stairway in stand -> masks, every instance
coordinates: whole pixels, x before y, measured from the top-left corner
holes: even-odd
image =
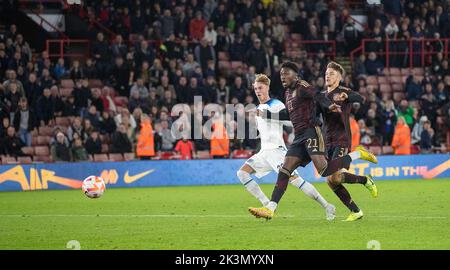
[[[350,57],[346,56],[336,56],[335,61],[342,65],[344,68],[346,72],[346,74],[352,74],[352,64],[350,60]]]

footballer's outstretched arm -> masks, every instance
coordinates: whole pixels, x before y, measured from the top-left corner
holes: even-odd
[[[288,111],[285,108],[276,113],[272,112],[268,110],[264,110],[261,115],[262,115],[262,118],[267,119],[277,120],[284,121],[290,120]]]

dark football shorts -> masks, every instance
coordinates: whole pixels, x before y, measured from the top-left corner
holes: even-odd
[[[296,135],[293,142],[289,147],[286,156],[292,156],[300,158],[301,160],[300,166],[304,167],[311,162],[311,155],[325,155],[325,146],[323,136],[320,127],[316,127],[314,128],[309,128],[305,130],[302,134]]]
[[[331,160],[336,159],[340,157],[342,157],[348,154],[348,149],[347,147],[335,146],[331,146],[327,147],[327,154],[328,160]]]

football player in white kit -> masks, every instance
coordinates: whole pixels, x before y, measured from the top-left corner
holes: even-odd
[[[283,122],[276,119],[264,119],[261,117],[262,111],[267,110],[274,114],[278,113],[286,107],[281,101],[275,99],[271,99],[269,95],[270,80],[265,74],[257,74],[253,87],[260,104],[256,107],[256,117],[257,127],[260,134],[261,144],[261,150],[247,160],[241,168],[237,171],[237,175],[241,182],[246,188],[248,192],[258,199],[265,207],[270,201],[261,189],[256,181],[251,177],[254,175],[259,178],[263,177],[273,171],[277,173],[282,166],[287,149],[283,139]],[[326,210],[326,220],[334,220],[336,210],[334,206],[326,201],[313,185],[301,178],[295,169],[290,179],[290,183],[304,192],[309,197],[318,202]]]

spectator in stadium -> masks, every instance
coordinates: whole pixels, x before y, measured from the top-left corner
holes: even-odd
[[[408,126],[412,127],[414,123],[414,119],[413,114],[414,116],[414,111],[412,107],[409,105],[407,100],[401,100],[398,110],[398,117],[403,117],[404,119],[404,120]]]
[[[351,146],[352,152],[356,147],[356,146],[360,145],[360,140],[361,134],[360,136],[360,131],[358,123],[355,118],[353,114],[350,114],[350,126],[352,137]]]
[[[343,35],[345,43],[345,46],[347,50],[346,53],[348,54],[357,47],[360,36],[360,32],[358,30],[352,17],[349,16],[346,21],[346,22],[343,26]]]
[[[20,156],[24,156],[24,152],[23,154],[21,147],[25,146],[21,140],[17,137],[15,130],[15,128],[11,126],[10,125],[7,129],[7,135],[5,139],[3,140],[2,144],[4,149],[4,153],[9,156],[16,157]]]
[[[429,121],[425,121],[424,124],[423,129],[421,133],[420,144],[420,150],[422,154],[428,154],[432,152],[432,145],[434,133],[434,131],[431,127],[431,122]]]
[[[424,116],[421,116],[419,122],[415,123],[413,129],[411,133],[411,144],[413,145],[417,145],[419,144],[421,140],[422,132],[424,129],[425,122],[429,121],[427,116],[426,115],[422,115]]]
[[[112,135],[111,142],[111,153],[127,153],[132,152],[132,142],[131,142],[127,133],[127,127],[123,124],[119,124],[118,128],[117,126],[117,131]]]
[[[94,105],[90,105],[88,111],[84,116],[83,115],[84,119],[89,120],[89,121],[93,127],[93,128],[98,129],[100,125],[100,117],[99,113]]]
[[[120,96],[129,96],[129,86],[131,83],[131,77],[130,79],[131,72],[129,66],[125,63],[124,62],[124,58],[120,56],[116,58],[115,59],[115,63],[110,72],[110,80],[109,80],[112,85],[118,92]]]
[[[8,85],[5,97],[6,97],[7,103],[9,106],[10,114],[12,118],[14,117],[14,113],[17,111],[19,102],[21,98],[23,95],[22,94],[18,92],[18,87],[17,83],[13,82]]]
[[[65,77],[70,74],[70,71],[65,67],[65,63],[64,58],[59,58],[53,70],[53,72],[54,76],[57,81],[61,80],[61,78]]]
[[[92,58],[88,58],[83,68],[84,72],[85,78],[89,79],[93,79],[98,78],[99,74],[99,72]]]
[[[214,60],[212,61],[216,62],[216,53],[213,46],[210,41],[209,41],[205,38],[201,39],[201,40],[199,45],[197,45],[194,51],[195,56],[195,60],[199,63],[202,69],[203,70],[207,70],[208,66],[208,61],[210,60]]]
[[[170,151],[173,149],[175,141],[176,141],[172,134],[169,124],[167,120],[163,120],[162,122],[161,120],[161,129],[159,133],[160,137],[161,135],[162,143],[161,150],[164,151]]]
[[[410,76],[407,81],[406,85],[407,99],[408,101],[413,100],[418,100],[420,97],[422,92],[422,88],[421,83],[418,76],[416,75],[410,75]]]
[[[36,73],[33,72],[28,75],[28,80],[24,83],[24,87],[25,95],[26,96],[30,106],[34,108],[37,100],[40,95],[42,95],[43,88],[41,86],[39,81],[38,81]]]
[[[113,118],[112,117],[110,112],[105,110],[105,111],[102,112],[102,116],[100,122],[100,127],[99,129],[101,134],[111,134],[115,132],[116,128],[116,124]]]
[[[400,116],[399,115],[392,142],[392,146],[396,155],[408,155],[410,154],[411,142],[411,134],[410,129],[405,120],[404,117]]]
[[[97,154],[101,154],[102,152],[102,144],[98,131],[94,130],[91,131],[89,137],[86,141],[85,144],[85,148],[88,154],[92,155]]]
[[[194,60],[194,55],[191,53],[190,52],[187,56],[186,61],[183,66],[182,68],[184,76],[185,76],[188,78],[190,78],[193,74],[196,68],[200,66],[199,63]]]
[[[182,139],[178,141],[174,149],[181,157],[179,158],[182,160],[189,160],[193,158],[193,155],[195,151],[194,145],[192,141],[188,140],[186,135],[183,135]]]
[[[232,87],[231,86],[230,94],[231,98],[236,97],[240,103],[244,103],[246,95],[247,90],[246,89],[242,82],[242,78],[240,76],[236,76],[234,80],[234,83]]]
[[[50,90],[51,92],[51,100],[53,108],[53,115],[54,117],[58,117],[62,116],[64,109],[64,103],[61,98],[60,95],[58,86],[54,85],[55,86],[52,86]]]
[[[51,152],[52,160],[56,162],[68,162],[72,161],[72,153],[70,148],[66,145],[65,140],[66,140],[65,136],[62,132],[58,132],[56,136],[56,141],[51,147]]]
[[[81,136],[84,142],[91,136],[91,134],[95,129],[92,124],[90,120],[86,118],[84,119],[83,120],[83,128]]]
[[[376,53],[374,52],[370,52],[368,58],[369,59],[366,59],[365,65],[367,72],[368,75],[381,75],[384,67],[383,63],[378,59]]]
[[[230,148],[229,142],[230,144],[229,139],[226,128],[222,122],[218,120],[213,120],[212,128],[212,132],[210,142],[210,156],[215,159],[217,159],[228,158],[229,154],[229,146]]]
[[[81,117],[77,116],[72,121],[71,125],[68,127],[67,131],[67,135],[70,142],[73,142],[75,134],[77,134],[80,138],[84,139],[82,137],[83,133],[83,129]]]
[[[32,142],[32,137],[31,132],[36,129],[37,125],[36,116],[34,110],[29,108],[28,103],[26,98],[22,97],[19,102],[19,107],[15,114],[14,121],[14,126],[18,134],[20,139],[21,139],[25,146],[31,146]]]
[[[367,146],[371,145],[373,141],[373,137],[372,139],[373,134],[372,130],[368,127],[367,127],[364,119],[360,119],[359,121],[358,119],[358,124],[360,132],[360,143]]]
[[[383,134],[383,138],[384,144],[391,144],[393,135],[396,124],[397,118],[397,111],[395,108],[393,100],[387,100],[386,102],[384,112],[383,110],[384,128],[382,134]]]
[[[70,72],[70,77],[73,81],[81,79],[85,77],[84,74],[83,68],[81,66],[79,60],[74,60],[70,69],[69,74]]]
[[[206,25],[206,21],[203,18],[202,12],[198,10],[195,14],[195,18],[192,18],[189,23],[189,30],[190,38],[194,40],[194,41],[198,41],[202,39],[204,36],[205,29]]]
[[[95,42],[93,43],[92,54],[95,61],[95,67],[97,71],[99,76],[101,79],[105,78],[106,74],[106,70],[108,69],[110,50],[109,43],[105,40],[104,35],[101,31],[97,34],[97,38]]]
[[[151,118],[144,114],[141,117],[140,129],[140,133],[137,137],[136,151],[136,155],[142,160],[148,160],[155,155],[154,138],[152,125]]]
[[[133,96],[133,92],[138,92],[140,98],[146,98],[149,96],[149,92],[148,88],[144,85],[144,81],[142,78],[138,78],[136,82],[131,88],[130,93],[130,97]]]
[[[228,104],[230,100],[230,90],[229,86],[228,86],[225,78],[224,77],[220,77],[219,79],[219,83],[217,89],[217,99],[216,103],[219,104]]]
[[[105,108],[105,100],[103,96],[102,98],[102,93],[100,89],[98,88],[94,88],[93,90],[92,88],[91,105],[91,106],[95,106],[97,112],[103,112]]]
[[[42,95],[38,98],[36,108],[36,112],[38,120],[40,124],[40,126],[45,126],[52,122],[54,118],[54,114],[53,103],[51,99],[51,92],[49,88],[45,88]]]
[[[75,103],[75,99],[73,95],[70,95],[64,103],[64,107],[63,114],[64,117],[73,117],[78,116],[80,115],[79,110]]]
[[[246,63],[250,66],[254,66],[255,68],[256,73],[263,73],[267,67],[266,55],[266,51],[264,49],[261,45],[261,40],[257,37],[253,42],[253,46],[247,51],[245,57]]]
[[[9,116],[6,116],[6,115],[2,117],[2,121],[0,125],[0,143],[3,143],[3,137],[4,139],[7,135],[7,130],[10,125],[10,120]]]
[[[83,161],[87,161],[88,159],[88,154],[86,150],[83,146],[81,138],[77,137],[74,141],[71,148],[72,157],[74,162]]]
[[[230,51],[230,60],[233,61],[242,61],[242,58],[243,60],[245,56],[247,51],[247,46],[244,40],[243,36],[238,34],[235,38],[235,39],[231,46]]]

